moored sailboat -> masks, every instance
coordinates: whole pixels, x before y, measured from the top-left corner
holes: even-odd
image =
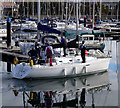
[[[81,62],[81,56],[72,56],[68,55],[67,57],[55,57],[54,59],[53,66],[50,66],[49,63],[45,63],[41,64],[33,65],[33,63],[31,62],[27,64],[28,63],[17,64],[15,68],[13,69],[12,74],[13,77],[18,79],[31,78],[58,78],[73,77],[81,75],[85,75],[94,74],[99,72],[103,72],[107,70],[108,70],[110,59],[111,58],[99,58],[87,56],[86,58],[86,62],[84,63]],[[78,21],[78,3],[76,3],[76,21],[77,19],[76,28],[76,40],[78,41],[77,48],[78,49],[79,49],[80,43],[79,44]],[[43,30],[48,28],[48,33],[49,31],[52,32],[54,30],[56,34],[57,33],[60,34],[62,33],[58,31],[46,26],[44,26],[39,23],[38,24],[38,30],[42,29]],[[77,53],[78,55],[78,51],[77,49]]]
[[[81,75],[85,75],[94,74],[99,72],[103,72],[107,70],[108,70],[110,59],[111,58],[100,58],[90,57],[86,57],[86,63],[82,63],[81,61],[81,57],[80,56],[72,57],[74,56],[70,56],[66,57],[57,57],[54,59],[53,66],[51,66],[47,63],[46,63],[42,65],[39,64],[31,66],[29,65],[31,64],[27,63],[17,64],[15,68],[13,69],[12,74],[13,77],[18,79],[29,78],[60,78],[69,77],[73,77]]]

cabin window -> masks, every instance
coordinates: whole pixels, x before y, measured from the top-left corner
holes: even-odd
[[[88,37],[84,37],[83,40],[88,40]]]
[[[89,40],[93,40],[93,37],[89,37]]]
[[[80,41],[84,40],[88,41],[89,40],[94,40],[94,37],[93,36],[89,36],[87,37],[80,37]]]

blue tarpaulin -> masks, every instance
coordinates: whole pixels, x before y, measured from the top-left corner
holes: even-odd
[[[62,33],[60,31],[46,25],[42,25],[41,23],[38,23],[38,30],[45,31],[45,32],[58,34],[60,35]]]

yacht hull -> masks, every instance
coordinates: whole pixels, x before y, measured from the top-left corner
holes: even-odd
[[[79,63],[81,62],[77,63],[65,64],[49,66],[47,65],[48,66],[39,65],[35,65],[32,67],[28,66],[30,65],[25,65],[19,64],[13,69],[12,74],[13,77],[18,79],[29,78],[60,78],[69,77],[73,77],[81,75],[88,75],[97,73],[107,71],[109,66],[110,58],[101,58],[97,59],[90,61],[86,63]]]

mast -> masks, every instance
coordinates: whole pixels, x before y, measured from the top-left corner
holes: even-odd
[[[100,0],[100,8],[99,19],[101,23],[102,17],[101,19],[102,9],[102,0]]]
[[[37,7],[37,26],[40,21],[40,9],[41,11],[40,6],[40,0],[38,0]],[[37,39],[39,40],[40,39],[39,34],[39,30],[37,30]]]
[[[37,6],[38,10],[36,11],[38,11],[37,16],[38,18],[37,23],[41,22],[40,21],[40,0],[38,0],[38,2]]]
[[[89,17],[91,20],[91,4],[90,0],[89,1]]]
[[[83,13],[85,17],[85,0],[84,1],[84,13]]]
[[[49,2],[48,5],[48,15],[50,19],[51,17],[51,4],[50,3],[52,2]]]
[[[76,9],[75,11],[76,8],[76,4],[72,4],[74,5],[74,10],[73,15],[74,13],[74,19],[75,17],[75,13]]]
[[[73,11],[74,6],[73,3],[71,5],[69,1],[69,15],[68,22],[70,20],[72,11]]]
[[[81,9],[81,3],[79,1],[79,18],[81,18],[81,14],[80,9],[81,11],[80,7]]]
[[[59,19],[60,17],[60,0],[58,6],[59,4],[58,14]]]
[[[78,0],[77,0],[76,5],[76,33],[78,36]]]
[[[28,0],[27,1],[27,19],[29,16],[29,4]]]
[[[32,16],[34,19],[34,0],[33,0],[32,7]]]
[[[0,11],[0,19],[2,19],[2,3],[0,1],[0,6],[1,10]]]
[[[62,19],[63,21],[64,9],[64,2],[62,2]]]
[[[94,18],[95,10],[95,1],[93,1],[93,30],[94,28],[94,24],[95,16]]]
[[[112,11],[113,7],[112,9],[112,4],[110,4],[111,10],[111,19],[112,17]]]
[[[65,28],[65,32],[67,29],[67,14],[68,4],[66,0],[66,21]]]
[[[13,0],[12,1],[12,18],[13,16]]]
[[[78,0],[76,2],[76,37],[78,41],[78,49],[76,50],[76,54],[78,54],[79,46],[79,42],[78,29]]]
[[[48,6],[49,6],[47,1],[47,19],[48,17],[48,13],[49,9]]]
[[[44,2],[44,7],[45,5],[44,9],[45,7],[44,16],[48,15],[47,14],[47,5],[45,1]]]
[[[71,10],[70,11],[71,7],[70,8],[71,5],[69,1],[69,14],[70,14],[70,12]],[[70,16],[70,15],[69,15],[69,16]]]
[[[23,1],[23,15],[25,18],[25,11],[24,0]]]
[[[117,7],[117,22],[119,19],[118,20],[119,16],[118,18],[119,14],[119,0],[118,0]]]

